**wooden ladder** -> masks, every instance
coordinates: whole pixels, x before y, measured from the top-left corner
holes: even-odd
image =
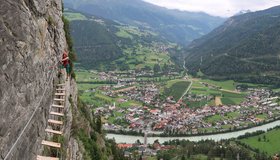
[[[60,129],[62,128],[63,122],[61,119],[65,116],[64,111],[66,95],[65,83],[63,84],[58,84],[56,90],[54,91],[56,91],[54,95],[54,104],[51,105],[50,114],[49,112],[48,126],[45,130],[45,132],[50,134],[57,135],[63,135],[63,133]],[[61,143],[49,141],[47,140],[43,140],[41,144],[44,146],[50,147],[58,149],[61,149]],[[59,160],[59,158],[57,157],[53,157],[43,156],[37,155],[37,160]],[[60,128],[58,131],[57,128]],[[57,129],[52,129],[55,128]]]

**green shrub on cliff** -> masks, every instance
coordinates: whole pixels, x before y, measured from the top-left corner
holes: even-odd
[[[84,147],[85,152],[83,154],[83,159],[88,160],[106,160],[110,159],[119,160],[126,160],[123,156],[122,151],[118,149],[114,140],[109,140],[105,139],[105,136],[102,131],[102,125],[100,117],[93,116],[91,109],[84,103],[79,99],[78,100],[78,104],[76,109],[73,105],[72,108],[73,117],[72,128],[72,135],[81,142],[83,147]]]

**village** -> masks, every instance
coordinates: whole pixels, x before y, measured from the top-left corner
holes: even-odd
[[[256,88],[249,88],[243,102],[237,105],[206,105],[196,108],[191,108],[181,99],[177,101],[171,96],[166,97],[161,95],[161,87],[159,83],[152,81],[144,81],[138,80],[137,76],[150,73],[137,73],[131,72],[129,76],[131,78],[124,78],[129,75],[110,73],[99,73],[99,78],[103,80],[117,82],[113,85],[105,85],[99,88],[102,94],[111,98],[117,101],[110,104],[106,104],[95,109],[95,114],[100,114],[104,119],[104,129],[114,133],[123,132],[143,134],[145,132],[151,134],[167,136],[178,135],[184,135],[207,134],[230,131],[251,127],[273,120],[278,119],[280,115],[278,113],[280,109],[278,99],[271,90]],[[194,96],[190,94],[186,94],[187,100],[191,101],[205,99],[213,99],[213,96],[199,95]],[[132,101],[138,103],[127,103]],[[125,106],[121,104],[129,104]]]

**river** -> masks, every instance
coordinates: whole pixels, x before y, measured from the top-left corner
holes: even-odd
[[[151,144],[156,140],[158,139],[160,143],[162,143],[166,141],[178,139],[181,140],[186,139],[184,140],[197,141],[203,140],[210,139],[217,141],[224,139],[236,138],[241,135],[243,135],[247,132],[251,133],[260,130],[265,131],[270,128],[280,125],[280,120],[276,120],[278,121],[273,122],[260,126],[255,127],[248,129],[233,132],[217,134],[209,135],[196,136],[184,137],[148,137],[148,143]],[[106,137],[110,139],[112,139],[114,138],[117,143],[134,143],[139,139],[142,144],[144,141],[144,137],[140,136],[121,135],[117,134],[107,134]]]

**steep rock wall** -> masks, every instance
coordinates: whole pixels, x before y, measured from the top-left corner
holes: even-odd
[[[62,4],[61,0],[1,0],[0,3],[0,91],[0,159],[4,159],[10,150],[11,151],[8,159],[16,160],[17,159],[25,160],[35,159],[36,154],[42,150],[40,143],[44,135],[44,130],[46,126],[47,116],[53,93],[53,80],[50,75],[56,77],[57,69],[50,69],[58,62],[62,52],[66,47],[65,35],[63,28],[63,23],[61,19],[62,13]],[[26,125],[37,106],[39,106],[35,115],[12,150],[11,148]]]
[[[77,112],[77,108],[78,108],[77,104],[78,98],[78,89],[75,81],[73,79],[70,84],[69,88],[67,88],[68,94],[68,101],[66,101],[66,105],[67,111],[66,110],[67,116],[65,117],[67,117],[65,125],[64,135],[65,139],[64,146],[64,150],[66,154],[65,157],[66,160],[83,160],[83,154],[84,150],[83,147],[79,141],[72,135],[73,129],[72,127],[74,119],[75,114],[73,113]]]

